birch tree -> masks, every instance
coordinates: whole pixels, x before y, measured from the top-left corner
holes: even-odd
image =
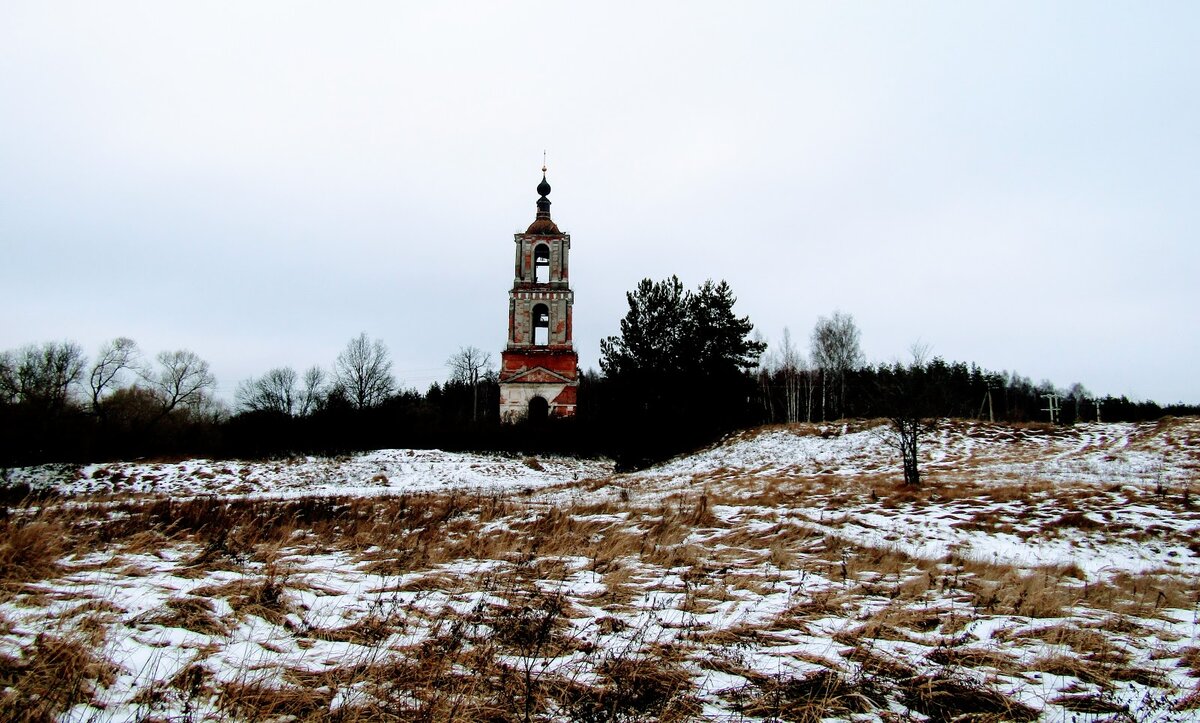
[[[826,420],[826,405],[830,382],[834,385],[836,395],[833,399],[837,414],[843,415],[845,411],[846,383],[846,374],[862,365],[864,359],[860,346],[860,333],[851,315],[836,310],[830,318],[820,317],[813,331],[811,339],[811,350],[813,362],[821,371],[822,398],[821,402],[822,420]]]

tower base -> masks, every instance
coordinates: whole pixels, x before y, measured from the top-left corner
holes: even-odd
[[[575,416],[579,375],[577,354],[569,350],[525,350],[503,352],[499,379],[500,393],[500,418],[503,424],[545,418],[565,418]]]

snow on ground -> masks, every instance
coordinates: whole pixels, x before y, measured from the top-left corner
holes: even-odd
[[[742,435],[722,445],[626,477],[622,483],[653,498],[698,488],[711,493],[750,494],[755,488],[746,480],[822,483],[829,488],[818,506],[811,503],[793,511],[797,521],[874,547],[889,546],[917,556],[937,558],[952,553],[977,559],[1024,565],[1075,565],[1093,577],[1103,572],[1163,570],[1200,576],[1200,561],[1187,547],[1200,537],[1200,528],[1193,517],[1181,516],[1143,499],[1147,490],[1176,495],[1190,484],[1200,486],[1200,425],[1194,419],[1175,423],[1084,424],[1065,430],[1040,426],[1018,427],[977,423],[946,424],[924,444],[924,475],[943,495],[933,503],[910,503],[884,509],[868,499],[865,504],[842,499],[847,488],[862,484],[887,486],[902,474],[889,428],[879,423],[773,429]],[[1095,534],[1094,528],[1142,531],[1146,536],[1107,537]],[[1072,511],[1085,517],[1051,531],[1044,528]],[[1011,493],[1020,492],[1016,499],[995,499],[997,490]],[[979,496],[956,498],[965,489],[978,490]],[[998,524],[980,524],[996,516]]]
[[[81,466],[51,465],[11,470],[10,484],[27,484],[36,490],[51,489],[65,495],[138,494],[160,494],[174,497],[199,495],[281,497],[437,492],[451,490],[491,490],[532,489],[612,474],[611,462],[551,457],[538,459],[430,450],[392,449],[332,458],[297,457],[274,461],[219,461],[196,459],[174,462],[118,462]]]
[[[542,720],[602,719],[600,712],[683,720],[983,720],[988,719],[1200,721],[1200,419],[1141,424],[1097,424],[1058,429],[958,422],[945,424],[923,447],[925,482],[920,490],[904,489],[886,429],[872,423],[775,427],[737,435],[720,445],[640,472],[618,475],[604,462],[390,450],[341,458],[251,462],[198,460],[14,469],[9,480],[60,493],[29,510],[11,509],[6,533],[29,548],[57,542],[17,537],[19,527],[64,531],[60,568],[21,573],[10,549],[0,559],[0,714],[42,705],[63,720],[319,719],[335,711],[349,720],[387,712],[440,719],[521,718],[525,704]],[[70,696],[28,697],[53,664],[53,641],[79,642],[107,664],[76,665]]]

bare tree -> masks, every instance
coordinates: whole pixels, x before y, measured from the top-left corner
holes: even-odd
[[[320,366],[314,365],[305,372],[300,393],[298,415],[307,416],[315,411],[322,402],[326,393],[325,383],[326,379],[326,373]]]
[[[89,375],[89,383],[92,412],[99,417],[103,416],[102,401],[123,373],[129,371],[136,372],[140,357],[140,353],[135,342],[128,337],[119,337],[103,345]]]
[[[371,341],[366,333],[362,332],[359,336],[350,340],[345,348],[337,357],[334,375],[336,385],[345,393],[346,397],[356,408],[363,409],[379,405],[388,398],[395,386],[395,381],[391,373],[391,363],[386,345],[380,340]]]
[[[912,362],[906,367],[897,362],[887,375],[879,374],[876,379],[882,379],[880,392],[881,400],[889,412],[892,442],[900,453],[905,483],[911,486],[920,485],[919,450],[923,440],[937,429],[944,392],[929,375],[930,346],[918,341],[911,346]]]
[[[240,409],[246,411],[268,411],[291,416],[295,406],[297,374],[294,369],[287,367],[278,367],[270,370],[261,377],[245,380],[239,384],[235,397]]]
[[[936,420],[928,419],[906,412],[902,412],[893,415],[890,419],[895,435],[896,443],[901,454],[904,478],[907,485],[916,486],[920,485],[919,456],[919,446],[923,437],[936,429]]]
[[[73,342],[48,342],[41,345],[28,345],[14,352],[6,352],[0,356],[0,393],[7,401],[27,403],[43,407],[49,411],[58,411],[64,408],[82,379],[86,358],[81,348]]]
[[[836,310],[831,318],[820,317],[812,333],[811,342],[811,350],[813,361],[822,372],[822,419],[826,419],[826,402],[828,382],[832,379],[837,389],[837,413],[844,416],[845,406],[846,374],[862,365],[864,359],[860,346],[860,333],[851,315]]]
[[[459,351],[451,356],[446,363],[452,372],[452,380],[469,384],[472,389],[472,421],[477,421],[478,401],[478,392],[481,375],[486,375],[492,362],[491,354],[473,346],[461,347]]]
[[[210,372],[208,363],[190,350],[162,351],[157,356],[159,368],[148,373],[143,377],[157,397],[160,405],[160,418],[178,408],[201,409],[206,408],[207,397],[216,384],[215,378]]]

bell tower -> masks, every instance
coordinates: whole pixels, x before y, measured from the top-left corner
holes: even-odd
[[[578,359],[572,340],[572,317],[573,293],[569,285],[570,234],[562,233],[551,218],[549,194],[551,189],[542,166],[543,177],[536,189],[539,195],[535,219],[524,233],[515,234],[515,279],[509,294],[507,345],[501,356],[500,385],[500,418],[504,423],[574,416],[579,376]]]

